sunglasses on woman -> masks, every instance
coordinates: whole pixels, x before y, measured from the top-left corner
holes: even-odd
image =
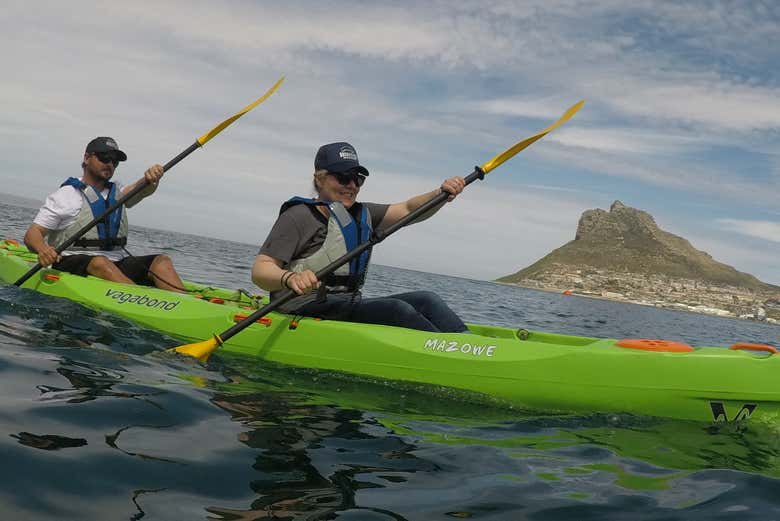
[[[361,187],[364,183],[366,179],[366,176],[358,174],[351,172],[329,172],[329,174],[336,178],[339,183],[344,186],[348,186],[351,181],[354,181],[357,187]]]

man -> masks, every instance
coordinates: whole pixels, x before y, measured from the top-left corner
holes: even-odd
[[[49,195],[25,234],[24,242],[31,251],[36,252],[41,265],[83,276],[91,275],[114,282],[152,286],[184,293],[182,282],[169,257],[165,255],[131,256],[124,248],[127,241],[127,219],[125,205],[130,208],[155,191],[163,173],[163,167],[157,164],[150,167],[138,181],[126,187],[111,181],[119,162],[127,160],[127,155],[119,149],[115,140],[109,137],[97,137],[88,143],[83,158],[81,180],[73,177],[66,180],[57,191]],[[57,247],[102,213],[117,200],[146,180],[149,186],[105,218],[59,256],[56,251]]]
[[[441,192],[448,192],[450,202],[464,189],[465,181],[460,176],[447,179],[437,189],[394,204],[380,204],[357,201],[358,194],[370,172],[359,164],[356,150],[349,143],[339,142],[321,146],[315,157],[313,182],[317,197],[313,199],[294,197],[283,204],[278,218],[255,260],[252,270],[253,282],[271,293],[272,300],[284,289],[292,289],[298,296],[281,306],[280,311],[291,314],[337,320],[389,325],[436,332],[468,332],[467,327],[456,314],[437,294],[427,291],[416,291],[376,298],[361,298],[359,291],[365,279],[370,253],[366,252],[320,282],[315,273],[359,244],[368,240],[374,229],[386,229]],[[439,210],[440,205],[415,222],[423,220]]]

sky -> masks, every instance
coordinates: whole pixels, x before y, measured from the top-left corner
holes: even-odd
[[[371,173],[359,196],[364,201],[391,203],[437,188],[446,177],[463,175],[556,120],[569,106],[584,98],[585,105],[572,120],[472,185],[433,218],[398,232],[374,249],[375,263],[486,280],[513,273],[574,238],[580,214],[591,208],[608,209],[614,199],[651,213],[663,229],[681,236],[719,260],[771,283],[780,284],[780,45],[780,3],[772,1],[730,2],[709,1],[651,2],[556,0],[531,1],[323,2],[200,1],[58,2],[5,0],[0,16],[4,44],[0,50],[0,191],[41,201],[68,176],[79,176],[84,147],[95,135],[113,136],[130,158],[117,169],[116,180],[126,183],[136,180],[150,164],[165,163],[210,129],[261,95],[282,75],[287,79],[273,96],[166,173],[158,192],[130,211],[131,224],[258,244],[266,237],[282,202],[293,195],[310,196],[314,154],[322,143],[349,141]]]

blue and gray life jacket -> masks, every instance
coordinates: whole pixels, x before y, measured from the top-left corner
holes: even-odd
[[[60,245],[116,202],[117,187],[115,183],[107,182],[108,194],[105,198],[91,186],[74,177],[70,177],[60,186],[71,186],[80,191],[87,204],[83,204],[74,222],[64,229],[52,231],[49,237],[50,244],[55,247]],[[97,251],[111,251],[118,246],[125,246],[127,242],[127,220],[125,207],[121,206],[107,216],[75,242],[69,249],[74,250]]]
[[[369,240],[373,231],[369,210],[359,203],[355,203],[359,218],[355,219],[341,202],[325,202],[307,198],[295,197],[282,204],[280,214],[292,206],[299,204],[305,204],[313,207],[325,206],[330,210],[325,241],[316,252],[305,258],[292,260],[286,268],[292,271],[301,272],[308,269],[316,272],[361,244]],[[370,249],[336,270],[322,281],[328,292],[354,292],[362,287],[370,258]]]

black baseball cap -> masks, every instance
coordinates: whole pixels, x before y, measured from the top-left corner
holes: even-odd
[[[85,153],[113,153],[118,161],[127,161],[127,155],[119,149],[116,142],[113,138],[104,136],[102,137],[98,137],[89,142],[85,150]]]
[[[324,145],[319,148],[315,157],[314,166],[316,170],[326,170],[330,172],[339,173],[351,171],[355,171],[363,175],[368,176],[369,174],[368,170],[359,164],[357,154],[354,148],[349,143],[343,142],[337,142]]]

